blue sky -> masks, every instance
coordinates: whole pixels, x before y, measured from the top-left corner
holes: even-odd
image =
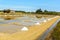
[[[0,9],[10,9],[17,10],[30,11],[34,11],[40,8],[43,10],[46,10],[44,9],[51,11],[60,11],[60,0],[0,0]]]

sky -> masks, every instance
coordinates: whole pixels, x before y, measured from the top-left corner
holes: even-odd
[[[5,9],[20,10],[25,11],[36,11],[36,10],[41,8],[42,10],[55,11],[60,11],[60,0],[0,0],[0,10]]]

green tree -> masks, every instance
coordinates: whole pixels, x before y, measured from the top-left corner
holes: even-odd
[[[3,12],[6,13],[10,13],[11,10],[9,9],[5,10],[4,8]]]
[[[44,10],[44,12],[49,12],[46,10]]]
[[[40,9],[36,10],[36,13],[42,13],[42,11],[43,10]]]

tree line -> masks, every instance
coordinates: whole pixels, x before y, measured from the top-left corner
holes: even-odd
[[[41,9],[37,9],[35,13],[38,14],[42,14],[53,15],[60,15],[60,12],[52,11],[44,10],[43,12]]]
[[[44,10],[43,12],[42,9],[38,9],[34,12],[28,12],[22,11],[18,10],[20,11],[15,10],[15,12],[19,12],[26,13],[36,14],[40,14],[51,15],[60,15],[60,12],[52,11]],[[0,12],[9,13],[10,13],[11,10],[9,9],[4,10],[6,9],[2,10],[0,10]]]

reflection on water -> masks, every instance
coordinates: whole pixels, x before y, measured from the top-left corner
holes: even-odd
[[[43,17],[39,19],[35,17],[34,18],[26,17],[20,17],[14,20],[5,20],[0,18],[0,24],[6,24],[16,22],[22,24],[26,26],[28,23],[28,25],[32,25],[37,22],[42,22],[42,21],[47,19]]]

